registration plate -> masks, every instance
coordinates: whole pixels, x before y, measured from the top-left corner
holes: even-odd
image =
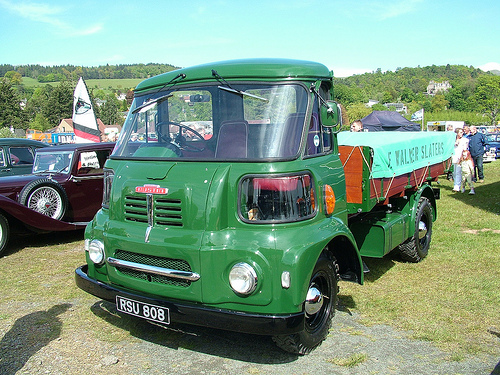
[[[118,311],[131,315],[150,320],[156,322],[164,324],[170,324],[169,309],[161,306],[145,303],[120,296],[116,296],[116,306]]]

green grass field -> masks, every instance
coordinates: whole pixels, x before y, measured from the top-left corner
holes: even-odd
[[[134,88],[144,79],[90,79],[85,81],[86,84],[89,90],[96,89],[101,89],[105,91],[111,91],[111,89],[118,89],[124,91],[128,91],[126,90]],[[31,78],[23,77],[22,82],[24,86],[29,87],[34,87],[41,86],[49,84],[56,87],[59,83],[58,82],[46,83],[40,83],[35,79]]]
[[[341,282],[341,302],[363,316],[366,324],[384,323],[412,332],[413,337],[432,341],[442,348],[458,355],[482,353],[500,353],[499,343],[500,327],[500,159],[492,163],[485,164],[485,183],[476,184],[476,196],[452,192],[453,182],[440,179],[441,198],[438,202],[438,217],[433,227],[432,241],[429,255],[420,264],[402,263],[391,255],[383,259],[366,259],[371,272],[366,276],[364,286]]]

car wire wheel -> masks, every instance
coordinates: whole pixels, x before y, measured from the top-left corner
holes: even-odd
[[[24,187],[19,196],[19,202],[24,205],[33,210],[57,220],[62,219],[65,213],[68,202],[67,196],[64,190],[57,182],[47,179],[39,179],[31,182]]]

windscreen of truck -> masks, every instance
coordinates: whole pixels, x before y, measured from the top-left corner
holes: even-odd
[[[214,85],[164,91],[135,98],[112,157],[132,159],[180,159],[207,160],[237,160],[290,159],[298,154],[303,130],[309,92],[303,86],[296,84],[214,84]]]

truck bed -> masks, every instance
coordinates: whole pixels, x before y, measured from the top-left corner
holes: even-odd
[[[451,165],[451,157],[454,147],[455,133],[449,132],[342,132],[338,134],[339,148],[339,155],[344,167],[346,184],[346,196],[349,213],[364,212],[370,211],[375,205],[387,202],[388,198],[404,196],[406,190],[419,188],[422,184],[437,180]]]

